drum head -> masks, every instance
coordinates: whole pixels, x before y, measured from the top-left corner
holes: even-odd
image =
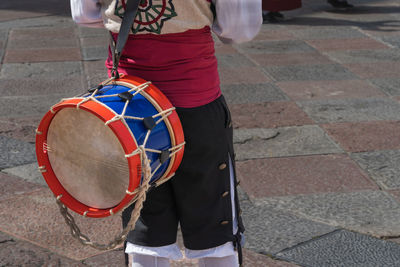
[[[118,205],[125,196],[129,185],[129,166],[122,146],[115,134],[104,122],[95,115],[85,110],[73,108],[64,108],[57,112],[50,124],[47,135],[48,155],[49,160],[54,173],[61,184],[70,195],[80,202],[88,206],[100,209],[107,209]]]

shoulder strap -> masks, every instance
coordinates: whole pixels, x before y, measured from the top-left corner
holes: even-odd
[[[111,35],[110,44],[113,57],[113,67],[111,73],[112,77],[119,78],[118,67],[120,58],[124,47],[128,38],[131,27],[133,25],[141,0],[129,0],[127,2],[125,11],[120,28],[116,44],[115,45],[114,40]]]

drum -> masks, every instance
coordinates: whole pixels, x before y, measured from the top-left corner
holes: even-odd
[[[39,167],[49,187],[60,201],[68,208],[82,215],[90,217],[106,217],[122,210],[134,202],[143,178],[142,166],[144,158],[149,161],[151,169],[150,185],[155,187],[171,178],[182,160],[184,147],[184,137],[182,127],[175,109],[166,97],[151,83],[133,76],[122,76],[117,79],[110,79],[88,93],[77,97],[63,99],[46,113],[38,126],[36,138],[36,151]]]

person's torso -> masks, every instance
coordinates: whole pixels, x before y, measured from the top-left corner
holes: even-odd
[[[119,64],[120,72],[140,77],[154,83],[170,100],[175,107],[195,107],[207,104],[220,96],[219,79],[213,39],[211,35],[210,26],[213,20],[210,1],[206,0],[142,0],[133,28],[136,35],[130,35],[123,52]],[[115,32],[118,32],[120,25],[114,25],[121,20],[114,12],[122,12],[126,0],[102,0],[111,2],[104,14],[110,13],[110,19],[113,18],[113,22],[107,26],[110,31],[115,26]],[[112,57],[110,53],[106,65],[110,70],[112,66]],[[113,33],[115,40],[118,33]]]

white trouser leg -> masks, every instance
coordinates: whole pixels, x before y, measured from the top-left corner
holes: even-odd
[[[154,256],[139,254],[134,253],[130,253],[129,256],[129,267],[168,267],[170,266],[169,259],[167,258]]]
[[[199,267],[235,267],[239,266],[238,259],[239,258],[235,255],[229,255],[231,256],[221,257],[212,257],[200,258],[199,261]]]

